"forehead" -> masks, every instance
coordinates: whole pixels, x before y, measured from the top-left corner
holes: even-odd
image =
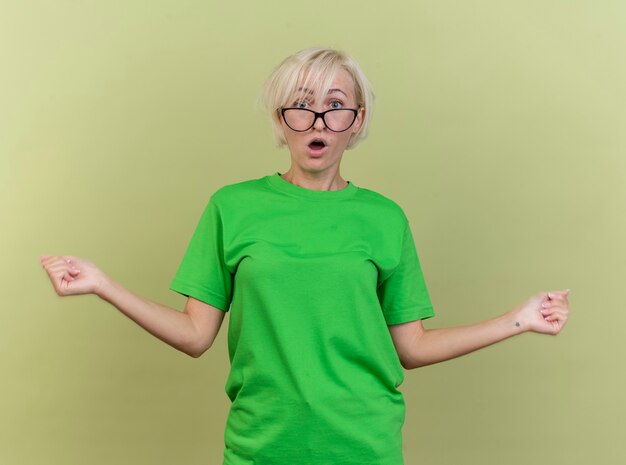
[[[327,94],[341,94],[342,91],[348,99],[354,99],[354,82],[352,77],[346,69],[340,68],[337,72]],[[302,87],[304,83],[304,79],[300,79],[295,90],[296,94],[312,95],[315,96],[318,92],[320,85],[317,86],[313,83],[309,83],[307,87]]]
[[[340,89],[349,96],[352,97],[354,94],[354,82],[351,75],[342,67],[338,72],[333,83],[332,88]]]

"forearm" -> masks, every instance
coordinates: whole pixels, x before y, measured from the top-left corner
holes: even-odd
[[[516,311],[512,311],[479,323],[458,327],[435,329],[425,329],[420,335],[415,338],[412,351],[413,355],[410,368],[415,368],[451,359],[464,355],[526,331],[528,329],[526,323],[520,319]]]
[[[175,348],[192,356],[196,353],[195,344],[198,339],[195,326],[189,314],[174,309],[143,298],[135,294],[118,283],[107,277],[96,292],[100,298],[110,303],[126,316],[135,322],[151,334]]]

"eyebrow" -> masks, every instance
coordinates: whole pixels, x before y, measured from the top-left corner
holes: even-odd
[[[336,88],[332,88],[334,89],[329,89],[328,94],[334,93],[335,92],[339,92],[343,93],[346,97],[348,97],[346,93],[340,89]],[[302,87],[298,88],[298,91],[302,91],[303,90],[310,94],[313,94],[313,91],[307,88],[303,88]]]
[[[330,94],[331,93],[335,92],[339,92],[343,93],[347,98],[347,94],[340,89],[330,89],[328,93]]]

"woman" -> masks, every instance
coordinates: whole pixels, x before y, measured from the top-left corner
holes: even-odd
[[[268,78],[261,97],[270,116],[277,145],[288,145],[292,164],[288,171],[224,186],[211,195],[170,288],[188,297],[183,313],[133,294],[88,261],[77,257],[42,256],[41,260],[59,296],[96,293],[159,339],[196,358],[212,346],[226,312],[232,308],[228,331],[228,344],[231,367],[225,389],[232,403],[225,431],[224,465],[330,465],[403,465],[401,428],[405,417],[405,402],[399,389],[406,370],[457,357],[523,332],[558,334],[568,320],[568,291],[539,292],[515,308],[488,321],[457,328],[425,329],[421,321],[434,315],[408,221],[400,206],[382,195],[344,180],[339,172],[343,151],[354,147],[366,136],[374,98],[369,83],[357,63],[343,52],[312,47],[285,59]]]

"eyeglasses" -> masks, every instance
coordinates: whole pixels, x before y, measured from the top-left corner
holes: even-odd
[[[308,130],[313,127],[318,118],[321,118],[325,126],[330,130],[334,132],[343,132],[350,128],[356,119],[358,113],[358,109],[332,109],[321,112],[316,112],[312,110],[301,108],[281,108],[281,114],[288,127],[297,132],[303,132]]]

